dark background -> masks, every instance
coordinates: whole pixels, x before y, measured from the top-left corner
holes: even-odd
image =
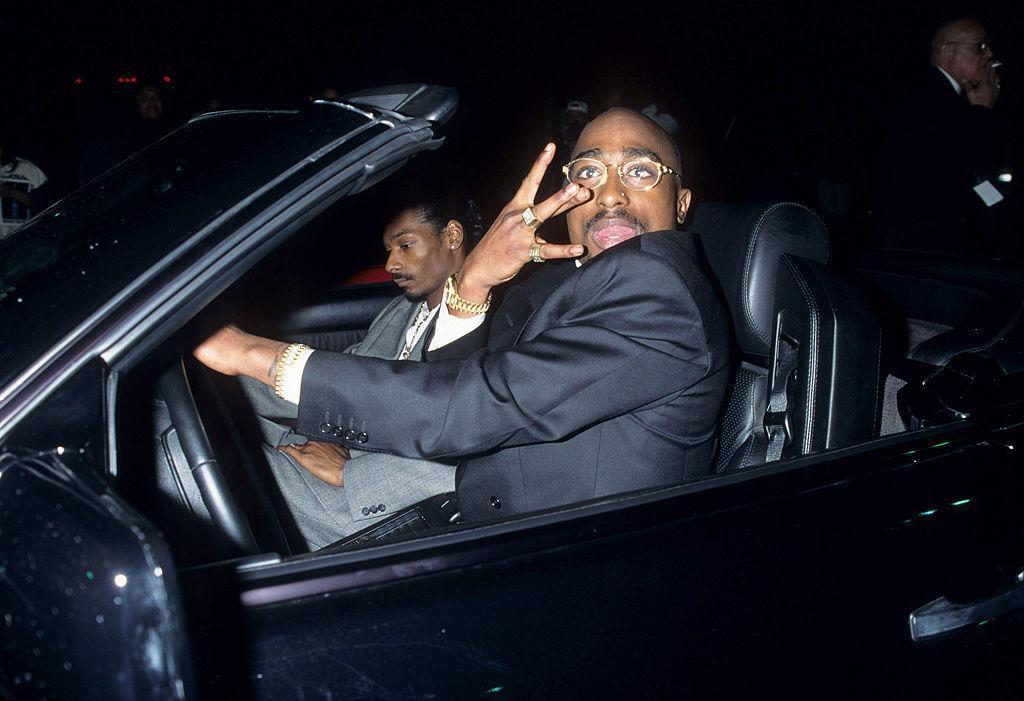
[[[463,104],[450,129],[444,162],[451,178],[461,177],[477,189],[486,215],[501,205],[545,140],[557,135],[559,113],[570,99],[586,99],[594,115],[617,93],[625,105],[640,108],[652,102],[681,121],[687,182],[700,200],[793,197],[816,205],[816,186],[824,179],[841,185],[849,195],[849,213],[837,225],[843,235],[856,236],[868,214],[877,149],[891,101],[912,88],[927,68],[930,36],[939,21],[963,14],[975,15],[987,26],[997,57],[1005,62],[1004,89],[996,108],[1002,122],[1006,164],[1019,163],[1024,142],[1018,130],[1024,97],[1021,3],[721,2],[657,4],[631,0],[617,3],[424,3],[414,7],[388,3],[258,2],[225,7],[211,3],[5,4],[0,10],[2,123],[16,139],[18,153],[40,165],[62,192],[77,186],[77,160],[84,142],[115,105],[130,106],[137,85],[117,86],[113,76],[133,72],[141,83],[171,78],[164,109],[176,123],[199,111],[206,98],[219,97],[225,106],[298,106],[317,90],[331,86],[343,92],[379,84],[422,81],[453,85],[460,90]]]

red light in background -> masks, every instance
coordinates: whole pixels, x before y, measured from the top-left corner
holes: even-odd
[[[174,81],[173,80],[170,75],[164,75],[162,78],[162,82],[166,84],[170,84]]]
[[[82,85],[84,82],[83,78],[79,76],[75,76],[73,79],[74,84],[77,85]]]

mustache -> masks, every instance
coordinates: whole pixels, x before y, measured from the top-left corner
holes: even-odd
[[[596,224],[605,219],[621,219],[627,222],[640,233],[645,233],[645,226],[639,219],[627,211],[622,209],[616,209],[605,213],[599,214],[587,220],[584,224],[584,232],[589,233]]]
[[[394,273],[392,275],[393,281],[398,282],[396,281],[403,280],[414,280],[416,279],[414,275],[408,274]]]

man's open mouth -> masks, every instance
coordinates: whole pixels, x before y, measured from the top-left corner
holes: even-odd
[[[586,226],[586,231],[590,239],[603,250],[634,237],[644,231],[643,225],[636,218],[624,211],[619,211],[610,216],[605,216],[589,220]]]

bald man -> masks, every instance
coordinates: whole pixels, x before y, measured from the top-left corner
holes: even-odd
[[[702,268],[690,235],[674,230],[690,206],[690,192],[681,183],[679,154],[673,142],[657,124],[637,112],[615,108],[587,124],[563,170],[568,184],[551,197],[535,205],[536,191],[556,153],[552,143],[543,150],[519,190],[471,254],[443,298],[454,323],[465,324],[468,357],[430,357],[428,363],[408,364],[319,351],[308,352],[226,327],[195,349],[196,358],[222,373],[247,375],[286,388],[281,395],[298,404],[298,429],[312,438],[411,457],[461,457],[456,482],[460,510],[467,519],[486,520],[632,490],[675,484],[708,475],[715,449],[717,421],[729,376],[729,333],[725,312]],[[510,281],[531,261],[541,265],[527,281],[509,288],[482,344],[475,343],[471,328],[482,319],[493,289]],[[547,244],[537,231],[543,221],[566,212],[571,244]]]
[[[932,37],[930,70],[923,86],[901,103],[891,119],[887,142],[883,148],[876,215],[877,231],[885,248],[940,251],[959,254],[980,253],[990,223],[985,204],[972,189],[987,178],[993,182],[996,162],[993,113],[1000,89],[994,53],[986,29],[974,18],[961,18],[942,24]]]
[[[986,30],[975,18],[961,18],[941,25],[933,37],[931,57],[932,65],[947,78],[954,90],[965,97],[971,105],[993,109],[1001,87],[995,68],[995,58]]]

